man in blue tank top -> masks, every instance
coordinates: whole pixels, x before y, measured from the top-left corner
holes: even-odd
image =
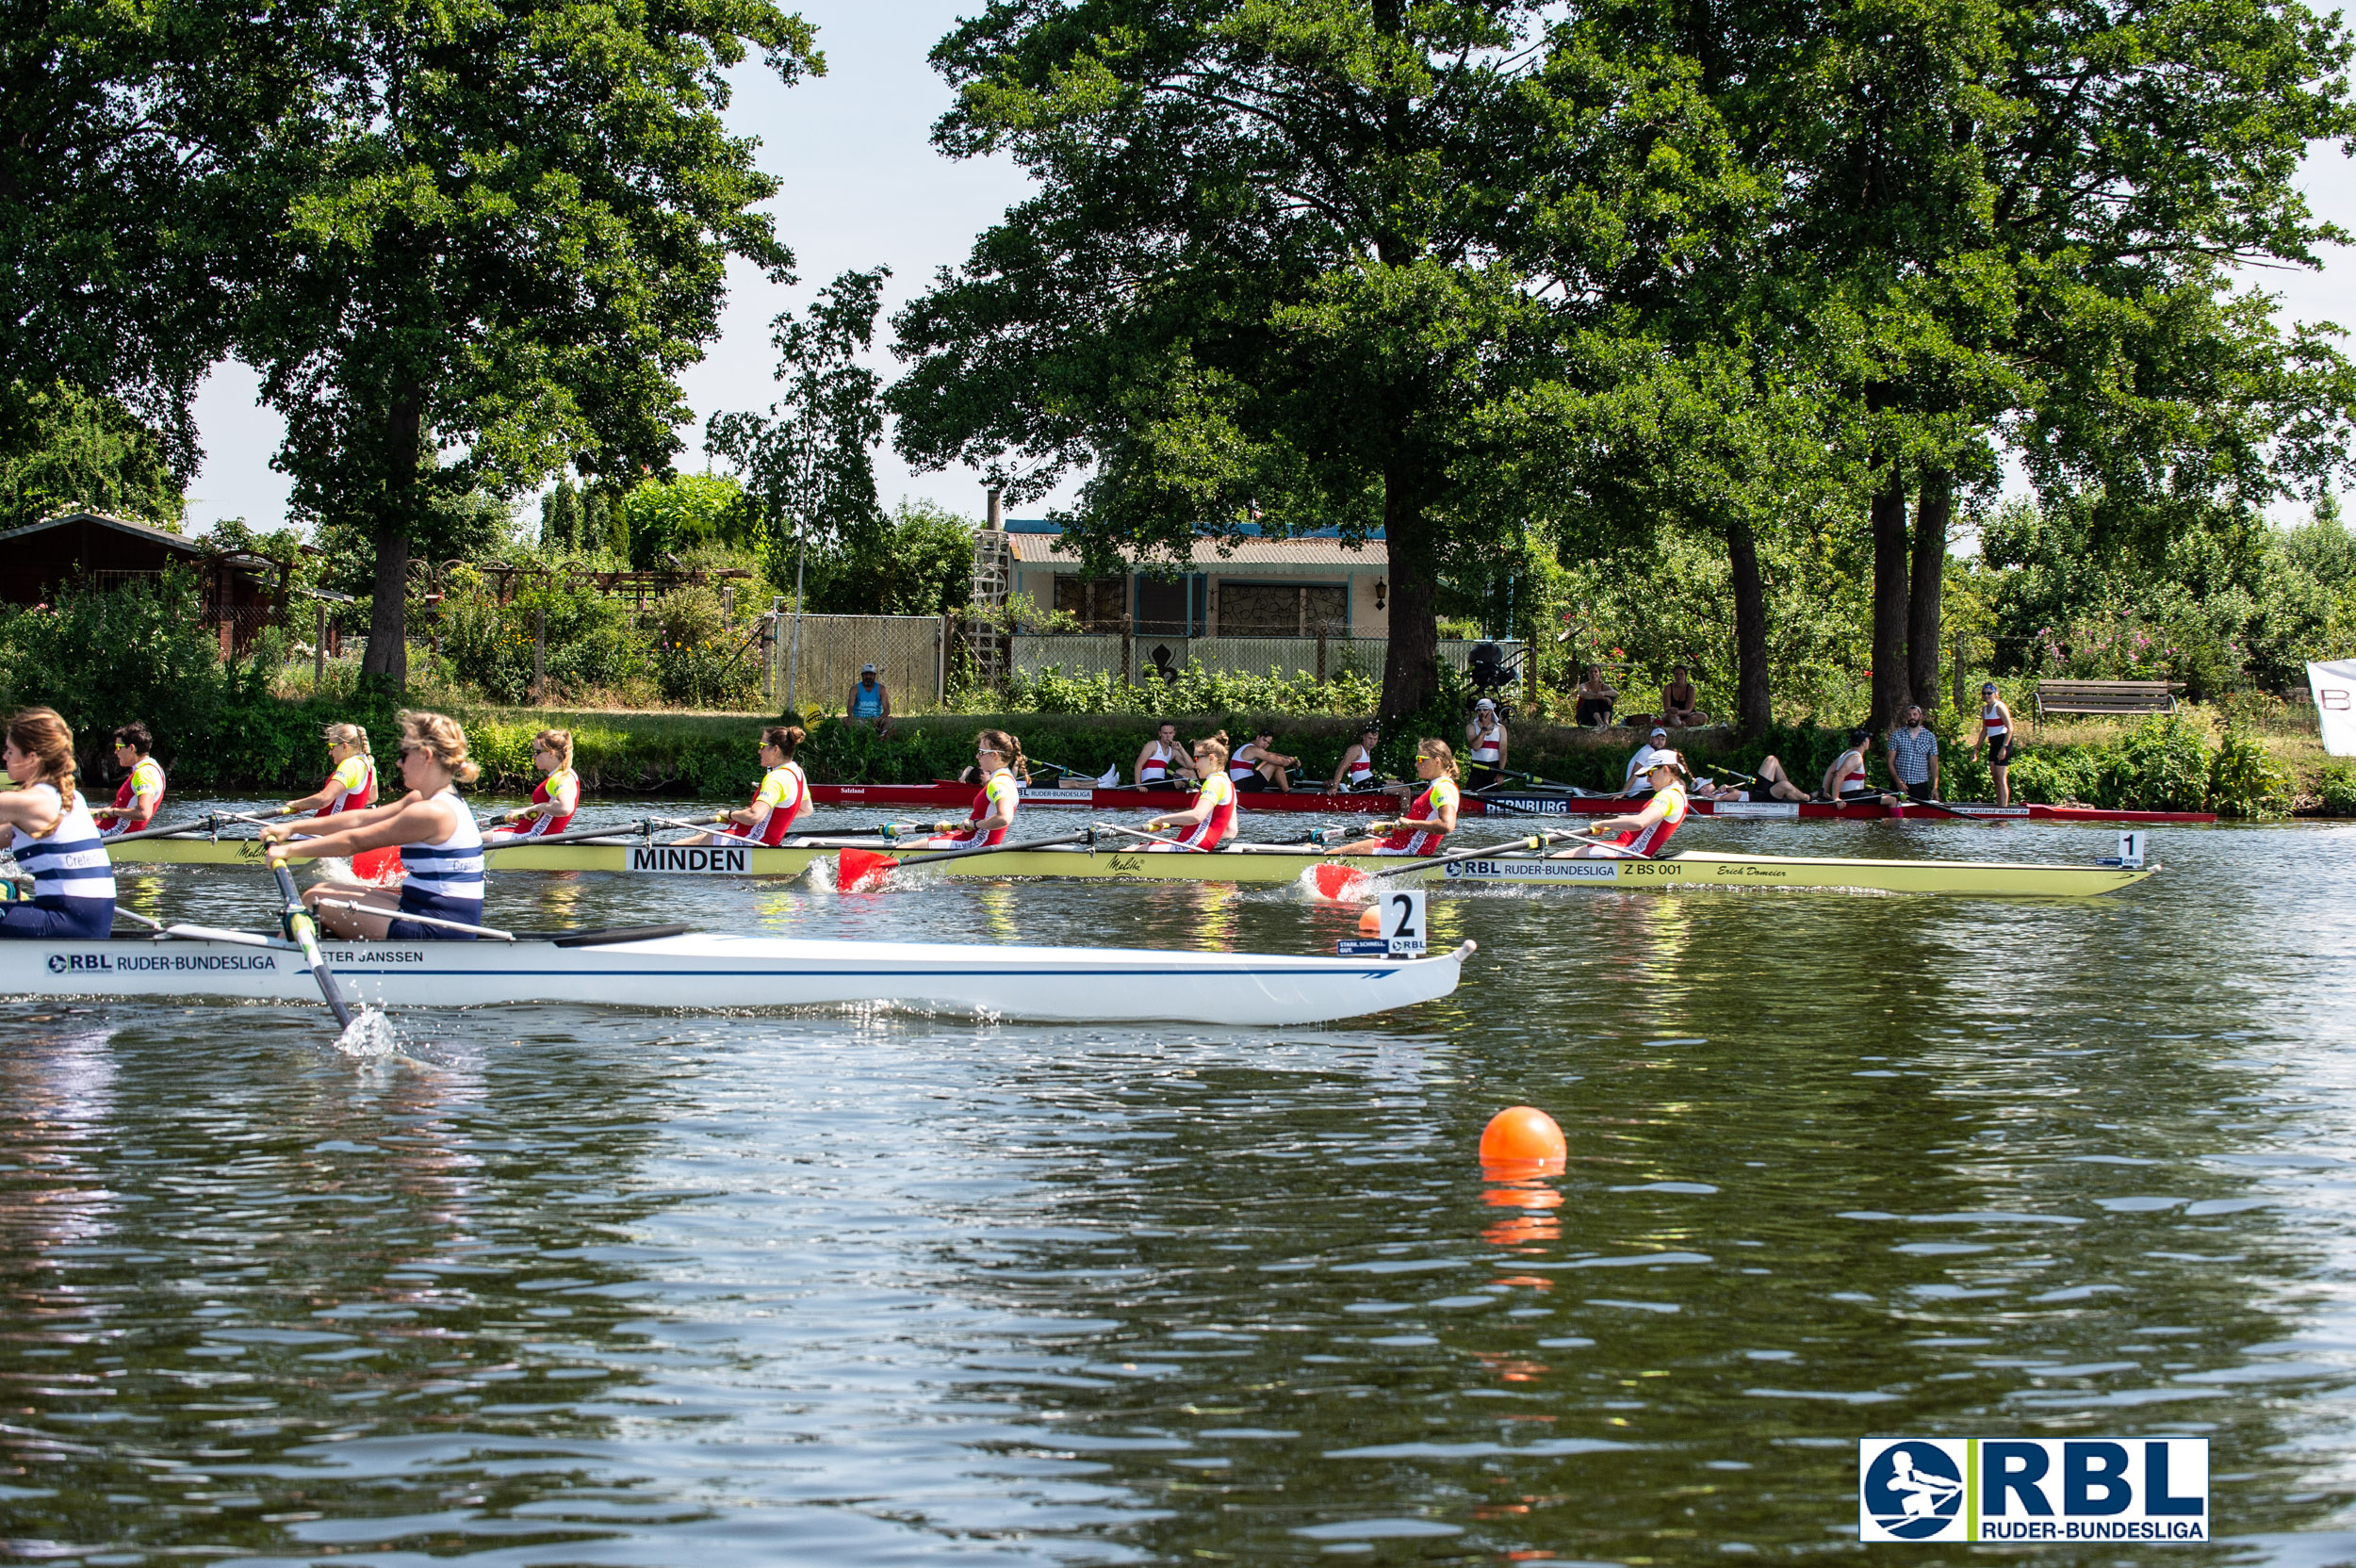
[[[888,688],[879,678],[875,665],[871,663],[862,666],[859,680],[851,690],[846,705],[846,716],[853,721],[871,724],[880,731],[888,731],[892,710]]]

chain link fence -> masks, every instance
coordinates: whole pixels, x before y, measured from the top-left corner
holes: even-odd
[[[808,614],[796,617],[789,612],[775,617],[767,656],[767,688],[783,705],[802,710],[843,708],[863,666],[873,663],[889,693],[896,714],[941,707],[945,698],[949,673],[949,623],[945,617]]]

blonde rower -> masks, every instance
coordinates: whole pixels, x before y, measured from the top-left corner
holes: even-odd
[[[568,730],[549,727],[534,737],[532,748],[532,760],[544,776],[533,788],[531,806],[511,813],[506,825],[489,835],[487,842],[505,843],[564,832],[581,805],[581,783],[572,767],[574,742]]]
[[[1386,837],[1366,839],[1332,852],[1340,855],[1419,856],[1434,853],[1456,827],[1461,801],[1456,761],[1450,745],[1435,738],[1420,742],[1415,766],[1424,787],[1399,821],[1373,825],[1389,830]]]
[[[334,766],[328,780],[314,793],[287,803],[281,810],[287,815],[310,810],[315,820],[365,810],[375,805],[379,785],[368,735],[362,727],[345,722],[324,726],[321,733]],[[355,855],[351,863],[355,877],[371,883],[383,881],[397,874],[400,862],[397,849],[387,848]]]
[[[925,848],[961,848],[1002,843],[1019,809],[1018,774],[1027,771],[1020,743],[1005,730],[983,730],[977,735],[975,771],[982,782],[965,823],[945,822],[935,825],[935,836],[923,841]]]
[[[399,767],[409,792],[398,802],[341,814],[335,830],[288,844],[301,830],[289,825],[265,827],[266,858],[273,866],[289,858],[289,850],[319,858],[348,858],[386,847],[398,848],[404,877],[398,890],[332,878],[304,890],[303,901],[316,909],[321,926],[343,936],[415,941],[476,939],[464,933],[402,918],[417,915],[478,926],[482,922],[484,878],[482,837],[475,818],[455,788],[479,776],[461,726],[445,715],[405,711]],[[322,897],[357,903],[361,908],[317,908]]]
[[[1169,831],[1176,834],[1175,842],[1156,842],[1148,851],[1175,852],[1191,849],[1215,850],[1234,835],[1237,794],[1228,768],[1229,753],[1224,731],[1194,743],[1194,770],[1203,782],[1190,809],[1153,818],[1146,825],[1148,831]]]

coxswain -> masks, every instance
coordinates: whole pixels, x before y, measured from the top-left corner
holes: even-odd
[[[481,925],[484,892],[483,848],[479,825],[455,787],[480,776],[462,727],[447,716],[426,712],[403,712],[399,767],[408,792],[398,802],[341,813],[334,830],[290,842],[302,830],[290,825],[265,827],[265,859],[273,867],[291,858],[347,858],[387,847],[397,848],[403,875],[398,889],[335,878],[306,889],[302,896],[325,929],[346,937],[416,941],[478,939],[470,933],[405,917]],[[356,908],[319,908],[325,898],[360,906]]]
[[[486,836],[486,841],[498,845],[564,832],[581,805],[581,783],[572,767],[573,740],[568,729],[549,728],[537,733],[532,744],[532,760],[543,776],[532,790],[531,806],[511,812],[504,825]]]
[[[330,755],[333,772],[319,792],[286,803],[281,814],[311,813],[314,820],[365,810],[374,805],[379,786],[369,739],[365,727],[345,722],[324,725],[321,734]],[[398,874],[400,860],[397,849],[387,848],[355,855],[351,863],[354,876],[369,883],[381,882]]]
[[[1156,736],[1141,748],[1133,769],[1135,784],[1141,789],[1172,788],[1177,781],[1192,781],[1193,775],[1177,738],[1177,726],[1164,720],[1157,727]]]
[[[0,939],[105,940],[111,936],[116,891],[107,854],[86,797],[77,792],[73,736],[62,718],[51,709],[21,710],[8,723],[0,751],[8,777],[20,788],[0,797],[0,822],[13,830],[9,848],[21,872],[33,878],[31,900],[20,901],[13,880],[0,885],[8,901],[0,904]]]
[[[1494,699],[1483,695],[1476,703],[1473,715],[1465,727],[1469,784],[1476,792],[1496,783],[1506,767],[1509,753],[1508,735]]]
[[[1675,751],[1656,751],[1644,777],[1654,793],[1640,811],[1599,819],[1588,830],[1593,837],[1618,834],[1612,844],[1589,843],[1556,853],[1550,858],[1654,858],[1688,815],[1688,797],[1680,778],[1679,760]]]
[[[152,734],[142,723],[133,722],[121,727],[113,732],[114,760],[125,774],[110,808],[100,808],[91,814],[106,836],[146,828],[155,814],[165,794],[166,781],[163,770],[151,754],[153,745]]]
[[[1387,836],[1360,841],[1331,851],[1337,855],[1418,856],[1434,853],[1456,827],[1461,801],[1456,760],[1449,743],[1433,737],[1420,742],[1415,761],[1416,776],[1423,785],[1400,820],[1371,825]]]
[[[1018,740],[1004,731],[992,729],[978,733],[973,775],[982,781],[965,823],[943,822],[933,825],[933,836],[922,841],[922,847],[943,849],[1000,844],[1015,819],[1021,796],[1016,776],[1028,770]]]
[[[1194,770],[1203,782],[1190,809],[1156,817],[1146,823],[1146,831],[1172,833],[1175,839],[1147,845],[1148,852],[1178,852],[1218,849],[1234,835],[1237,791],[1228,770],[1229,753],[1224,731],[1196,743],[1193,751]]]
[[[1362,727],[1358,740],[1344,751],[1329,787],[1330,793],[1359,792],[1378,788],[1382,780],[1374,762],[1374,749],[1380,741],[1379,727],[1370,721]]]
[[[794,758],[807,732],[797,726],[776,726],[763,728],[758,756],[765,774],[750,805],[728,813],[723,820],[728,830],[678,841],[681,845],[750,844],[774,847],[781,843],[796,820],[810,810],[810,790],[805,773]]]
[[[1254,731],[1254,739],[1234,752],[1225,772],[1232,784],[1239,791],[1290,792],[1287,770],[1299,763],[1300,758],[1277,753],[1272,748],[1274,728],[1264,727]]]
[[[2009,805],[2008,769],[2013,753],[2014,720],[2009,707],[2001,699],[1994,682],[1985,682],[1981,689],[1983,707],[1979,719],[1978,739],[1987,745],[1987,758],[1996,794],[1996,804],[2001,807]]]

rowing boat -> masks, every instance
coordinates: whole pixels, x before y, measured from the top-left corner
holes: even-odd
[[[1869,803],[1717,801],[1694,798],[1688,807],[1693,815],[1733,820],[1797,820],[1954,822],[1956,817],[1922,808]],[[881,809],[967,810],[975,787],[951,782],[908,785],[811,784],[815,804]],[[1614,815],[1638,808],[1642,800],[1541,790],[1491,791],[1463,797],[1462,815]],[[2217,820],[2213,813],[2148,811],[2030,804],[2003,806],[1945,802],[1945,811],[1982,821],[2154,824],[2208,824]],[[1024,788],[1020,798],[1026,808],[1176,812],[1191,807],[1193,794],[1176,791],[1098,788]],[[1238,792],[1238,809],[1342,815],[1394,813],[1401,808],[1401,797],[1395,793]]]
[[[510,942],[322,942],[321,949],[347,996],[381,1007],[571,1004],[687,1011],[858,1006],[892,1011],[1050,1021],[1183,1021],[1240,1026],[1306,1024],[1389,1010],[1449,995],[1474,943],[1422,958],[1376,958],[757,938],[680,932],[634,940],[532,938]],[[318,1001],[318,987],[298,947],[273,939],[223,933],[221,939],[142,937],[102,942],[0,941],[0,996]]]
[[[2150,874],[2149,871],[2117,866],[1800,857],[1691,852],[1657,859],[1559,859],[1510,855],[1448,861],[1401,875],[1436,884],[1526,884],[1619,889],[1707,886],[1834,888],[1902,892],[2081,896],[2109,892]],[[936,871],[958,876],[1086,878],[1274,884],[1296,881],[1312,865],[1341,862],[1370,873],[1399,868],[1395,858],[1328,856],[1313,848],[1257,846],[1194,855],[1083,847],[1011,848],[948,860]],[[747,845],[685,846],[634,840],[497,847],[485,858],[496,871],[600,872],[643,875],[794,876],[848,846],[890,852],[909,871],[924,870],[927,852],[867,839],[806,839],[775,847]],[[260,861],[257,840],[165,838],[117,846],[119,863],[250,864]]]

